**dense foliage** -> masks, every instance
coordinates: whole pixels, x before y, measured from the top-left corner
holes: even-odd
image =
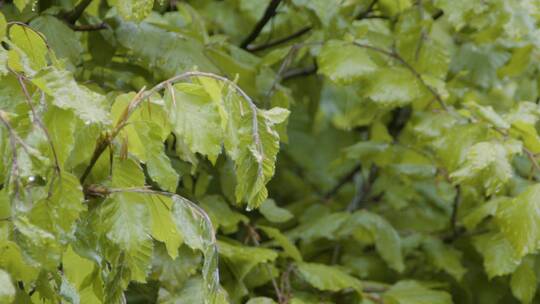
[[[538,79],[540,2],[536,0],[206,0],[177,1],[127,0],[17,0],[0,2],[0,303],[196,303],[301,304],[320,303],[451,304],[540,303],[537,287],[540,274],[540,139],[538,132],[540,115]]]

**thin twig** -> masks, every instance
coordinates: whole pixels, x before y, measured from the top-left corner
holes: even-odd
[[[78,25],[72,25],[71,28],[75,31],[87,32],[90,31],[97,31],[110,28],[109,27],[109,25],[107,23],[103,22],[98,24]]]
[[[76,22],[80,17],[84,11],[90,4],[93,0],[83,0],[76,6],[75,6],[73,10],[65,14],[64,19],[70,24],[75,24]]]
[[[536,157],[532,151],[524,147],[523,146],[523,151],[531,163],[531,172],[529,177],[529,181],[531,179],[534,174],[534,170],[536,170],[540,172],[540,165],[538,165],[538,160],[536,160]]]
[[[359,20],[368,17],[368,16],[372,11],[375,5],[378,1],[379,0],[372,0],[372,1],[368,6],[365,11],[362,12],[358,15],[357,15],[355,19]]]
[[[312,65],[307,67],[296,68],[288,70],[284,73],[283,74],[282,79],[285,80],[289,80],[294,78],[312,75],[316,73],[318,68],[316,63]]]
[[[327,192],[323,196],[325,200],[328,200],[338,193],[339,190],[345,185],[352,180],[357,173],[361,171],[362,167],[361,164],[357,164],[351,171],[341,178],[335,186]]]
[[[278,303],[280,304],[284,303],[286,298],[283,294],[278,285],[276,280],[275,279],[272,275],[271,270],[268,264],[264,264],[268,275],[271,277],[271,281],[275,292],[278,299]],[[248,234],[252,240],[255,245],[255,246],[259,247],[260,245],[260,236],[257,232],[255,228],[248,224],[246,224],[246,226],[248,230]]]
[[[378,47],[360,43],[356,42],[353,42],[354,45],[360,47],[372,50],[378,52],[394,59],[411,72],[416,79],[431,93],[440,105],[445,111],[449,111],[448,107],[444,102],[439,94],[435,90],[435,89],[428,85],[423,79],[420,73],[417,71],[395,51],[389,51]]]
[[[240,45],[241,48],[247,49],[248,45],[256,39],[261,32],[264,27],[273,16],[275,15],[277,8],[281,2],[281,0],[271,0],[264,13],[261,19],[257,23],[252,31],[249,36],[244,39]]]
[[[80,183],[83,184],[86,179],[104,151],[109,147],[114,139],[119,133],[126,124],[130,116],[133,112],[135,108],[139,105],[145,88],[143,87],[135,96],[129,104],[125,109],[116,123],[111,133],[103,136],[98,139],[97,143],[88,166],[86,168],[80,178]]]
[[[461,187],[462,186],[458,185],[456,187],[455,186],[456,192],[453,203],[453,207],[451,217],[451,227],[453,232],[453,236],[455,237],[459,234],[459,230],[457,226],[457,219],[461,198]]]
[[[248,51],[255,52],[259,51],[279,45],[288,42],[297,38],[312,30],[312,26],[306,26],[295,32],[289,35],[264,44],[258,45],[248,45],[246,48]]]
[[[302,46],[298,45],[293,45],[290,49],[282,63],[279,68],[275,78],[272,83],[272,84],[268,90],[265,95],[265,105],[268,106],[268,103],[277,85],[281,80],[286,69],[294,59],[294,58],[298,52],[298,49]]]

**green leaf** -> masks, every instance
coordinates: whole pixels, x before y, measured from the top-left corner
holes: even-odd
[[[55,234],[60,240],[65,241],[73,236],[75,228],[75,224],[82,212],[86,210],[86,206],[83,204],[84,200],[82,189],[78,179],[73,175],[67,172],[62,171],[59,176],[52,180],[52,184],[53,190],[50,196],[38,201],[30,214],[30,219],[37,225],[46,230]]]
[[[484,266],[489,278],[490,278],[511,273],[519,266],[521,258],[519,256],[514,250],[511,243],[500,233],[491,232],[473,238],[473,244],[476,249],[484,258]]]
[[[81,119],[86,122],[93,123],[103,123],[105,124],[109,122],[109,116],[105,106],[105,98],[104,96],[78,84],[74,79],[70,72],[53,67],[49,67],[37,75],[32,81],[36,86],[52,98],[52,103],[58,107],[71,110]]]
[[[48,51],[45,41],[36,31],[25,25],[14,24],[9,27],[9,35],[10,41],[20,49],[28,58],[30,67],[34,72],[42,69],[47,66],[47,58],[46,58]]]
[[[512,292],[512,294],[524,304],[528,304],[532,302],[535,296],[537,289],[537,280],[536,273],[534,270],[534,259],[527,257],[522,260],[521,264],[511,276],[510,284]]]
[[[260,207],[259,210],[264,217],[271,222],[276,223],[281,223],[289,221],[293,218],[293,214],[288,210],[280,207],[276,205],[275,201],[271,199],[266,199]]]
[[[253,247],[232,244],[222,241],[218,241],[219,255],[230,265],[230,269],[239,281],[243,280],[243,279],[256,265],[274,261],[278,256],[276,252],[270,249]]]
[[[316,219],[313,219],[297,227],[289,233],[289,236],[294,239],[300,238],[307,241],[312,241],[316,239],[323,238],[327,239],[332,240],[337,238],[337,233],[344,223],[346,223],[350,216],[350,214],[345,212],[340,212],[338,213],[334,213],[326,214]]]
[[[1,269],[0,270],[0,302],[5,303],[10,303],[14,300],[16,291],[12,281],[8,273]]]
[[[30,283],[36,279],[39,273],[38,265],[28,263],[27,258],[23,256],[23,253],[18,245],[14,242],[5,240],[0,240],[0,267],[6,270],[10,273],[14,280],[18,280],[22,281],[26,283]]]
[[[377,70],[369,80],[369,84],[366,91],[366,95],[374,101],[378,105],[384,108],[391,108],[405,105],[411,102],[421,94],[421,87],[417,80],[411,72],[403,68],[383,68]]]
[[[278,245],[283,248],[285,254],[294,259],[295,261],[300,262],[302,261],[302,256],[299,250],[289,238],[285,235],[281,233],[278,229],[266,226],[258,226],[259,230],[260,229],[271,238],[275,240]]]
[[[218,257],[217,249],[217,245],[211,221],[207,214],[199,207],[190,201],[175,194],[172,198],[173,204],[172,209],[173,219],[178,230],[183,234],[185,244],[191,248],[201,250],[204,256],[204,261],[202,273],[205,283],[205,290],[210,300],[218,296],[218,289],[219,277],[217,261]]]
[[[461,263],[462,253],[456,249],[450,246],[445,244],[440,240],[435,238],[430,237],[423,240],[423,247],[426,252],[434,265],[439,269],[443,270],[452,276],[458,281],[461,281],[464,275],[467,271]]]
[[[513,170],[508,157],[516,152],[509,149],[503,145],[497,142],[481,142],[474,145],[468,149],[466,157],[460,168],[450,174],[450,178],[456,183],[464,183],[475,184],[477,183],[482,184],[488,195],[491,195],[501,191],[503,186],[509,181],[513,174]]]
[[[437,291],[429,289],[414,281],[400,281],[389,289],[383,296],[384,302],[391,304],[452,304],[452,298],[448,293],[441,291]]]
[[[335,292],[349,288],[352,288],[360,294],[362,293],[362,285],[360,281],[344,272],[337,267],[314,263],[297,263],[296,265],[301,276],[305,280],[311,285],[319,290]]]
[[[63,167],[73,148],[75,142],[74,131],[76,124],[75,115],[70,111],[55,106],[51,106],[44,115],[43,122],[48,131],[53,146],[54,146],[60,167],[63,168]]]
[[[249,221],[248,217],[240,213],[233,211],[225,200],[221,196],[213,195],[202,197],[199,203],[201,206],[208,214],[216,230],[221,229],[226,233],[232,232],[236,232],[238,229],[238,223],[248,223]]]
[[[46,15],[37,18],[31,21],[30,25],[34,28],[42,33],[46,37],[48,45],[54,50],[55,54],[58,58],[66,58],[73,64],[77,64],[81,57],[81,53],[83,52],[83,48],[77,34],[62,21],[52,16]]]
[[[334,40],[330,40],[323,46],[317,59],[320,73],[328,77],[334,82],[342,84],[347,84],[366,77],[376,71],[377,66],[371,59],[366,50],[353,45],[350,43]]]
[[[499,75],[513,77],[517,76],[523,72],[527,68],[531,58],[531,54],[534,48],[533,45],[526,45],[526,46],[516,49],[508,63],[499,69],[497,72]]]
[[[112,196],[103,202],[102,218],[103,216],[102,228],[105,233],[108,240],[119,247],[125,254],[125,263],[130,267],[132,275],[131,279],[141,282],[145,282],[147,273],[149,269],[153,246],[150,236],[150,217],[145,195],[136,193],[117,193]]]
[[[163,149],[163,143],[170,132],[169,124],[161,123],[167,117],[162,107],[150,101],[149,104],[138,108],[131,115],[128,120],[128,124],[122,129],[118,137],[126,143],[128,151],[136,156],[139,160],[147,165],[148,173],[153,180],[163,189],[168,191],[175,192],[178,184],[179,177],[177,173],[173,168],[170,160]],[[135,97],[135,93],[131,93],[118,96],[111,110],[112,117],[113,121],[118,121],[125,109],[129,107],[131,100]]]
[[[169,117],[172,123],[174,133],[186,143],[191,151],[207,156],[212,163],[216,162],[217,156],[221,153],[222,147],[223,135],[221,127],[221,120],[217,105],[213,101],[201,85],[183,83],[175,85],[172,91],[167,90],[168,94],[166,98],[168,108],[172,110],[169,113]]]
[[[501,231],[512,245],[519,257],[521,257],[527,254],[536,252],[540,247],[540,185],[533,185],[528,187],[518,196],[512,199],[504,200],[499,204],[496,215],[496,221],[499,226]]]
[[[252,298],[245,304],[276,304],[276,303],[273,299],[265,297],[255,297],[257,298]]]
[[[122,22],[115,32],[118,42],[121,46],[131,51],[137,60],[137,62],[141,62],[149,68],[154,69],[165,77],[171,77],[184,71],[192,69],[196,67],[201,71],[212,72],[218,72],[218,70],[212,62],[205,54],[204,46],[198,41],[190,37],[167,31],[161,28],[146,23],[136,24]]]
[[[276,126],[284,122],[290,111],[280,108],[275,108],[268,110],[260,110],[248,105],[251,113],[242,114],[242,108],[238,108],[239,104],[231,105],[239,100],[232,99],[228,106],[235,107],[229,120],[236,120],[235,124],[240,128],[236,130],[238,139],[237,146],[233,146],[235,142],[229,142],[225,141],[225,147],[228,153],[235,163],[237,183],[235,194],[237,201],[246,201],[249,209],[258,208],[268,196],[268,192],[266,185],[270,180],[274,174],[277,155],[279,148],[279,135],[276,130]],[[226,135],[229,135],[235,131],[230,124]]]
[[[3,40],[7,33],[6,34],[7,28],[7,22],[5,17],[3,13],[0,13],[0,40]]]
[[[503,201],[508,198],[500,197],[502,198],[496,198],[489,201],[477,207],[471,211],[464,217],[462,221],[464,225],[468,230],[472,230],[479,224],[488,216],[493,216],[496,214],[499,203]]]
[[[365,211],[357,211],[351,215],[347,222],[345,222],[339,234],[345,235],[352,234],[359,226],[369,231],[375,241],[375,246],[378,252],[381,256],[389,265],[393,269],[399,272],[403,271],[405,267],[401,250],[401,240],[396,230],[383,218],[376,214]]]
[[[116,0],[116,6],[118,10],[120,16],[124,19],[128,21],[142,21],[151,13],[154,2],[154,0],[142,0],[138,1],[122,0]]]
[[[183,235],[178,230],[172,217],[171,211],[173,202],[170,198],[156,195],[149,197],[148,206],[150,213],[151,224],[150,229],[152,237],[157,240],[165,243],[169,256],[174,260],[178,255],[178,249],[183,241]]]

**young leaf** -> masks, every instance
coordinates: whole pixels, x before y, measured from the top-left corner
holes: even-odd
[[[305,280],[311,285],[319,290],[336,292],[344,289],[351,288],[358,292],[360,295],[362,292],[362,283],[357,279],[351,276],[334,266],[330,266],[322,264],[312,263],[297,263],[296,265],[301,276]]]
[[[441,291],[437,291],[429,289],[414,281],[401,281],[394,285],[384,294],[383,298],[385,303],[398,304],[452,304],[452,298],[448,293]]]

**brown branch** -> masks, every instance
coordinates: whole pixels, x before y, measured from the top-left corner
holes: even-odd
[[[244,39],[240,45],[240,48],[247,49],[248,45],[256,39],[261,32],[264,27],[276,13],[277,8],[281,2],[281,0],[271,0],[266,9],[261,19],[257,23],[252,31],[249,36]]]
[[[289,80],[294,78],[312,75],[316,73],[318,68],[316,63],[312,65],[307,67],[297,68],[291,69],[284,72],[282,76],[283,80]]]
[[[433,20],[437,20],[438,19],[444,15],[444,11],[440,10],[439,10],[432,16]]]
[[[90,31],[97,31],[110,28],[109,27],[107,23],[103,22],[98,24],[78,25],[71,25],[71,28],[75,31],[87,32]]]
[[[372,11],[375,5],[378,1],[379,0],[372,0],[372,1],[368,6],[365,11],[362,12],[357,16],[354,18],[357,20],[363,19],[367,17]]]
[[[360,43],[356,42],[353,42],[354,45],[360,47],[372,50],[378,52],[396,60],[410,72],[434,97],[440,105],[445,111],[449,110],[447,106],[444,102],[439,94],[435,90],[435,89],[428,85],[423,79],[420,73],[417,71],[395,51],[389,51],[378,47]]]
[[[90,4],[93,0],[83,0],[76,6],[75,6],[73,10],[65,14],[64,19],[64,20],[70,24],[75,24],[78,19],[80,18],[84,11]]]
[[[297,38],[312,30],[312,26],[307,26],[289,35],[264,44],[258,45],[253,45],[255,46],[249,45],[245,48],[251,52],[256,52],[282,44],[288,42]]]
[[[456,189],[456,194],[454,198],[453,205],[453,207],[451,217],[451,226],[453,234],[453,237],[457,237],[459,233],[459,230],[457,226],[457,219],[461,198],[461,189],[460,185],[458,185],[454,188]]]
[[[99,138],[97,142],[89,164],[83,173],[80,178],[80,183],[83,184],[86,179],[97,162],[102,154],[111,144],[114,139],[126,124],[135,107],[139,104],[143,96],[144,86],[136,95],[121,115],[115,126],[110,134],[107,134]]]
[[[341,188],[353,179],[356,174],[361,171],[362,167],[361,164],[357,164],[351,171],[341,178],[338,182],[334,187],[324,194],[323,199],[328,200],[338,193]]]

